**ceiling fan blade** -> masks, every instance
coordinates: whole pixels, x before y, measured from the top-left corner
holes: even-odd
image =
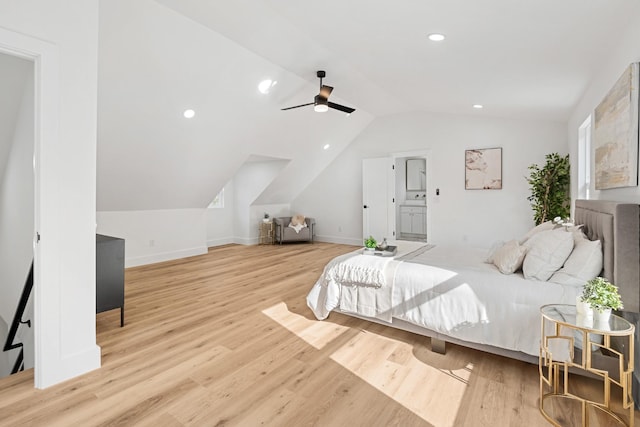
[[[345,112],[345,113],[349,114],[355,111],[355,109],[350,107],[348,107],[338,104],[336,104],[332,102],[328,102],[328,107],[341,111]]]
[[[328,98],[331,93],[333,89],[333,87],[325,85],[322,85],[320,89],[320,93],[319,93],[323,98],[328,99]]]
[[[282,111],[287,110],[293,109],[306,106],[313,105],[314,105],[314,102],[310,102],[312,103],[308,103],[295,106],[284,108],[281,109]]]

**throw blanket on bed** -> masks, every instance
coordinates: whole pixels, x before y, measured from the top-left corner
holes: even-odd
[[[393,258],[402,257],[425,245],[407,242],[398,248],[397,257],[383,257],[372,255],[363,255],[361,249],[335,258],[326,265],[322,275],[307,298],[308,304],[318,319],[325,319],[332,309],[339,306],[342,311],[355,313],[390,322],[392,314],[392,303],[393,283],[396,270],[400,262]]]
[[[378,288],[385,284],[384,269],[391,259],[390,257],[382,257],[370,255],[354,255],[330,267],[324,274],[327,280],[334,280],[343,284],[353,284]]]

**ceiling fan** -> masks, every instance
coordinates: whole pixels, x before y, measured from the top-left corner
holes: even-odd
[[[326,75],[325,71],[320,70],[316,73],[320,81],[320,93],[314,97],[314,102],[299,105],[285,108],[282,108],[283,111],[311,105],[314,105],[314,111],[319,112],[326,112],[330,108],[332,108],[349,114],[355,111],[356,109],[327,101],[333,89],[333,87],[322,84],[322,80]]]

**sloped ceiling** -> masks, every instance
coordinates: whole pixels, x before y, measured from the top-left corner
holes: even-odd
[[[339,86],[332,95],[332,101],[352,105],[359,110],[350,116],[334,111],[318,114],[311,108],[283,112],[279,109],[287,105],[309,102],[318,91],[318,82],[310,83],[253,53],[216,32],[152,1],[109,1],[101,2],[100,26],[98,116],[98,172],[97,207],[98,211],[204,208],[252,154],[291,160],[280,175],[280,184],[271,184],[261,198],[263,203],[286,203],[295,197],[374,117],[355,103],[341,99]],[[264,95],[257,90],[258,83],[267,77],[279,81],[270,94]],[[196,116],[187,120],[181,115],[186,108],[195,109]],[[328,143],[332,146],[328,151],[321,148]]]
[[[238,0],[231,2],[200,0],[102,0],[100,14],[98,137],[98,210],[166,209],[205,206],[248,157],[254,154],[291,160],[258,199],[258,203],[288,203],[376,117],[413,111],[426,111],[559,121],[565,122],[586,86],[625,27],[638,20],[640,2],[617,0],[545,0],[529,1],[495,0],[403,0],[391,3],[360,0],[326,0],[320,3],[285,0]],[[315,70],[327,70],[325,83],[335,87],[331,100],[358,108],[349,118],[334,111],[323,114],[314,113],[310,108],[281,112],[279,108],[311,101],[318,89]],[[258,94],[257,83],[266,77],[279,81],[268,96]],[[448,36],[440,45],[426,40],[427,33],[442,32]],[[188,121],[180,115],[185,108],[194,108],[196,117]],[[486,105],[481,112],[470,108],[475,102]],[[320,149],[326,143],[332,144],[330,151]]]
[[[21,106],[26,79],[33,74],[28,71],[33,67],[33,62],[13,56],[0,53],[0,165],[0,180],[3,179],[8,157],[10,153],[14,138],[15,125]]]

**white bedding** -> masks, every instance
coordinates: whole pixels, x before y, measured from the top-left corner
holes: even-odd
[[[485,263],[486,250],[477,248],[436,246],[428,250],[415,250],[421,247],[412,242],[399,242],[398,256],[384,264],[385,284],[379,288],[342,283],[338,277],[325,274],[327,270],[354,256],[357,252],[338,257],[328,264],[323,274],[313,287],[307,297],[307,303],[319,320],[325,319],[333,309],[337,308],[390,322],[395,318],[465,341],[519,351],[535,356],[539,355],[540,306],[553,303],[573,304],[580,289],[574,286],[524,279],[522,274],[505,275],[499,272],[495,266]]]

